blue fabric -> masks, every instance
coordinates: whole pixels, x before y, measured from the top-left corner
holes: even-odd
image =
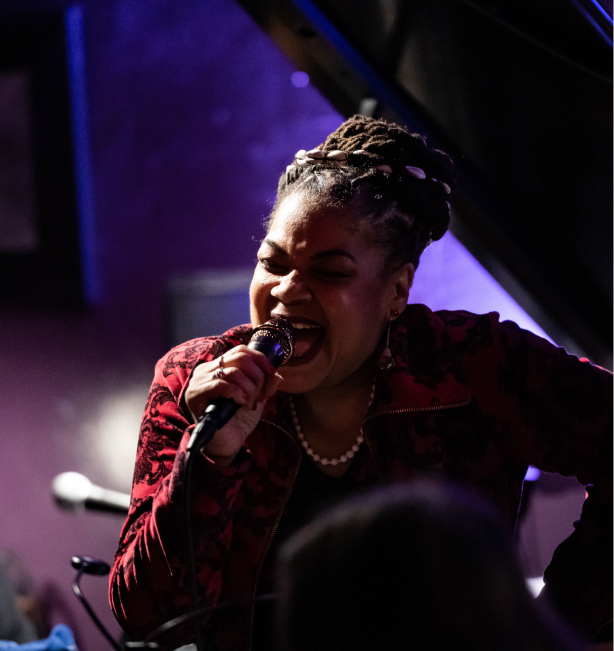
[[[20,645],[14,642],[8,641],[0,641],[0,651],[7,651],[15,649],[22,651],[78,651],[75,642],[72,632],[66,625],[58,624],[52,630],[48,638]]]

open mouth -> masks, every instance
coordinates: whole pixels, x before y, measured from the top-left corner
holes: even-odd
[[[325,334],[325,329],[320,325],[313,321],[301,318],[287,318],[293,327],[295,338],[294,348],[292,357],[288,363],[288,365],[303,363],[309,360],[317,354]]]
[[[320,343],[324,335],[324,330],[322,327],[304,323],[294,323],[293,326],[295,334],[295,343],[293,355],[292,359],[298,359],[302,358],[310,352],[316,345]]]

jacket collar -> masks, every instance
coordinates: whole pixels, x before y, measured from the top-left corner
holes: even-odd
[[[472,392],[459,371],[458,360],[451,349],[446,326],[438,315],[422,304],[408,305],[402,314],[391,326],[390,347],[395,365],[390,371],[378,371],[374,401],[366,417],[393,412],[419,411],[449,407],[468,402],[472,396]],[[277,423],[286,430],[293,431],[287,408],[289,396],[280,392],[268,402],[263,413],[262,419]]]
[[[395,364],[391,371],[380,371],[381,380],[377,384],[376,396],[370,414],[374,415],[381,412],[422,410],[452,406],[469,400],[472,394],[466,382],[459,376],[457,360],[450,350],[447,328],[438,315],[425,306],[416,304],[407,306],[402,315],[392,324],[390,334],[390,348]]]

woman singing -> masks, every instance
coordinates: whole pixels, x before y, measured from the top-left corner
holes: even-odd
[[[322,507],[368,485],[418,478],[449,478],[479,493],[515,524],[527,465],[570,476],[591,487],[575,532],[559,546],[545,575],[545,593],[576,627],[589,636],[611,618],[611,374],[573,356],[509,322],[499,322],[497,314],[476,315],[462,311],[435,311],[406,303],[422,251],[446,232],[457,173],[449,157],[394,124],[358,116],[347,121],[317,149],[299,152],[280,179],[277,200],[260,247],[250,293],[252,327],[279,316],[291,321],[298,337],[291,361],[276,371],[261,354],[246,347],[251,327],[237,327],[221,336],[192,340],[172,350],[158,363],[142,423],[129,516],[123,529],[110,587],[112,606],[121,625],[137,639],[190,608],[181,507],[185,450],[194,424],[213,398],[225,395],[243,406],[196,456],[192,515],[201,605],[244,599],[243,605],[214,612],[207,622],[206,636],[215,650],[272,649],[274,636],[268,612],[244,601],[271,589],[275,549]]]

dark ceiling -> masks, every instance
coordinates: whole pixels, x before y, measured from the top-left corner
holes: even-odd
[[[462,189],[454,199],[452,231],[507,290],[558,343],[609,367],[612,359],[612,21],[599,4],[591,0],[487,1],[475,0],[244,0],[240,3],[342,114],[347,116],[359,112],[395,120],[428,135],[430,142],[450,152],[458,162]]]

